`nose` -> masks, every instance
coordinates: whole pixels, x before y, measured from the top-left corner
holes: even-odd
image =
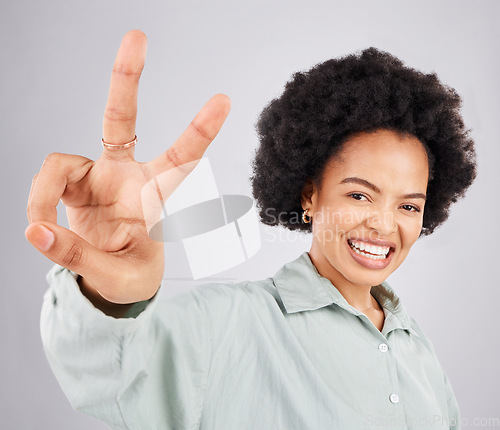
[[[386,209],[382,209],[373,211],[368,217],[366,221],[366,225],[371,229],[376,230],[380,236],[387,236],[393,233],[397,230],[397,223],[395,223],[395,217],[393,211]]]

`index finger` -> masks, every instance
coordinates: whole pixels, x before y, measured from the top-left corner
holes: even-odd
[[[37,221],[48,221],[55,224],[57,223],[57,210],[56,208],[66,189],[67,185],[76,183],[84,177],[92,166],[93,162],[87,158],[75,155],[52,153],[47,156],[38,174],[34,177],[28,200],[27,213],[30,224]]]
[[[111,77],[109,93],[103,121],[103,138],[107,143],[119,144],[128,142],[134,139],[137,110],[137,100],[139,81],[144,66],[147,44],[147,39],[144,33],[139,30],[131,30],[123,38],[115,60]]]

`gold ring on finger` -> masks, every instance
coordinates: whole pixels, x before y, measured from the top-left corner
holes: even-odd
[[[136,134],[134,138],[132,141],[121,144],[114,144],[106,142],[102,138],[102,144],[104,148],[112,150],[122,150],[130,148],[135,146],[137,142],[137,136]]]

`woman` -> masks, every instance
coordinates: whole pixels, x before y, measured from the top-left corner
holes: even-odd
[[[460,96],[431,76],[406,67],[392,56],[372,48],[359,54],[317,65],[307,73],[296,73],[281,96],[264,109],[257,126],[261,143],[254,160],[253,189],[264,223],[313,232],[312,248],[281,268],[274,276],[261,281],[207,285],[159,303],[155,296],[163,274],[162,245],[149,238],[141,205],[140,189],[161,173],[200,158],[227,116],[230,101],[220,94],[211,99],[169,151],[147,164],[135,163],[133,156],[138,79],[144,63],[146,39],[138,30],[125,35],[115,63],[104,120],[103,155],[95,162],[79,156],[57,154],[49,155],[33,183],[28,208],[27,240],[57,264],[48,275],[49,285],[42,312],[42,336],[49,362],[73,407],[103,420],[118,429],[349,429],[388,428],[393,429],[460,428],[460,415],[453,391],[429,341],[385,280],[403,261],[419,236],[429,234],[447,218],[449,205],[462,196],[475,177],[474,148],[459,114]],[[55,208],[60,197],[67,206],[71,231],[57,225]],[[159,184],[159,193],[164,199],[177,184]]]

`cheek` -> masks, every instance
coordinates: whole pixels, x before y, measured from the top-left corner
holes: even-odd
[[[415,220],[415,222],[408,223],[404,224],[400,224],[400,235],[402,247],[408,251],[415,243],[419,236],[421,231],[422,223]]]
[[[362,208],[356,208],[343,201],[334,200],[329,202],[328,204],[323,204],[316,213],[316,221],[318,225],[325,229],[327,228],[332,229],[348,228],[351,226],[360,224],[366,216],[366,209]]]
[[[352,233],[356,226],[362,223],[364,215],[349,208],[336,206],[337,210],[332,210],[324,206],[322,210],[316,213],[313,219],[313,233],[315,240],[319,240],[324,245],[331,242],[342,241],[347,233]]]

